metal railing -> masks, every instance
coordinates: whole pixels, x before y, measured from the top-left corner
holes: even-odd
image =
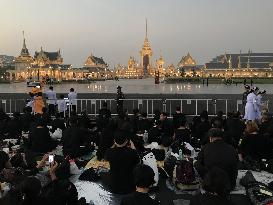
[[[142,112],[146,112],[149,117],[153,117],[156,110],[165,112],[169,114],[169,117],[172,117],[172,114],[176,111],[176,107],[180,107],[185,114],[191,116],[195,116],[199,115],[202,111],[206,110],[210,116],[216,115],[219,111],[223,111],[225,116],[232,111],[244,111],[240,100],[222,99],[162,99],[158,99],[137,98],[133,99],[123,99],[123,109],[127,109],[129,114],[133,114],[133,109],[138,109]],[[99,110],[102,108],[103,102],[107,102],[108,107],[113,115],[117,115],[117,103],[116,99],[77,99],[77,105],[76,107],[77,113],[84,111],[89,115],[95,117],[99,114]],[[16,111],[18,112],[22,112],[26,104],[26,99],[0,99],[0,106],[6,113],[10,114]],[[70,117],[71,108],[69,105],[67,113]],[[266,101],[266,105],[268,108],[269,101]]]

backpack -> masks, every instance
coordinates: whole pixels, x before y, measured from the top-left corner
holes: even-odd
[[[179,160],[176,165],[175,172],[175,183],[178,184],[190,185],[191,184],[196,180],[194,169],[192,161],[184,160]]]

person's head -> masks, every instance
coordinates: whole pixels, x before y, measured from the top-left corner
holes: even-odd
[[[147,114],[148,113],[144,112],[141,114],[142,118],[145,118],[146,120],[147,116]]]
[[[77,116],[71,116],[69,120],[69,124],[72,126],[77,126],[78,122],[78,120]]]
[[[42,188],[41,183],[37,178],[33,177],[28,177],[22,182],[21,187],[21,191],[24,197],[24,199],[35,199],[40,195],[41,189]]]
[[[250,91],[250,86],[249,85],[245,85],[245,91],[248,92]]]
[[[13,114],[13,118],[17,120],[21,119],[20,118],[20,113],[18,112],[14,112]]]
[[[142,188],[147,189],[155,182],[154,179],[155,174],[154,173],[153,169],[147,165],[141,164],[136,166],[133,172],[134,180],[137,189],[138,188]]]
[[[117,131],[116,131],[114,135],[114,139],[115,143],[119,146],[126,146],[126,145],[128,142],[128,135],[126,131],[119,130]]]
[[[59,119],[61,117],[60,114],[61,113],[56,112],[55,115],[55,119]]]
[[[136,116],[138,116],[140,111],[138,111],[140,110],[136,108],[134,109],[133,110],[133,114]]]
[[[176,112],[179,113],[181,112],[181,107],[179,106],[176,107]]]
[[[61,180],[68,179],[70,176],[70,162],[69,164],[68,160],[65,159],[61,156],[57,156],[57,154],[54,158],[54,159],[58,164],[58,166],[55,172],[56,177]],[[73,157],[72,155],[71,157]]]
[[[103,108],[107,108],[107,102],[105,100],[102,105]]]
[[[259,92],[259,88],[258,87],[254,87],[253,90],[253,92],[257,95]]]
[[[160,117],[160,121],[165,121],[163,120],[167,119],[167,113],[165,112],[161,112]]]
[[[60,96],[60,99],[64,99],[64,95],[62,93]]]
[[[238,111],[234,113],[233,114],[233,118],[239,119],[241,115],[242,114]]]
[[[257,126],[256,122],[252,121],[247,121],[246,124],[246,131],[245,129],[246,133],[248,133],[249,134],[258,132],[259,131],[258,124]]]
[[[219,118],[222,118],[223,116],[223,111],[219,111],[217,114],[218,119]]]
[[[50,85],[49,90],[52,90],[53,92],[53,86],[51,86]]]
[[[42,96],[42,92],[38,92],[37,95],[37,96],[41,97]]]
[[[231,185],[229,177],[225,171],[217,167],[212,167],[207,173],[204,178],[202,185],[203,189],[207,192],[211,193],[216,194],[221,197],[227,197],[229,194],[231,190]]]
[[[221,140],[223,137],[223,131],[221,129],[217,128],[212,128],[208,131],[208,135],[210,142],[214,142],[216,140]]]
[[[70,88],[70,92],[74,92],[74,88]]]
[[[208,112],[205,110],[201,112],[203,113],[200,114],[201,121],[209,120],[208,119]]]
[[[221,120],[217,119],[212,122],[212,127],[215,128],[223,129],[223,122]]]
[[[261,121],[264,122],[268,122],[270,118],[269,114],[266,112],[261,114],[263,115],[262,116]]]

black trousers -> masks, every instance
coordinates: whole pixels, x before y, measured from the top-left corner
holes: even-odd
[[[55,105],[53,104],[49,104],[48,107],[48,113],[51,115],[55,115]]]

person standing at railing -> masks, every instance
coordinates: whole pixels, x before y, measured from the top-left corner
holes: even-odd
[[[250,92],[250,86],[248,85],[243,86],[245,87],[245,92],[243,94],[242,102],[243,106],[245,106],[247,101],[247,97]]]
[[[51,115],[55,115],[55,108],[57,99],[56,94],[57,93],[53,90],[53,86],[50,86],[48,91],[46,92],[46,96],[48,107],[48,113]]]
[[[63,96],[61,93],[60,98],[61,99],[57,100],[58,110],[59,113],[62,118],[65,118],[65,113],[67,109],[67,105],[65,100],[64,98],[64,94]]]
[[[77,94],[74,89],[75,88],[71,88],[69,93],[68,94],[69,103],[70,109],[74,114],[76,112],[77,102]]]
[[[121,88],[123,87],[119,86],[117,88],[117,114],[119,114],[123,113],[123,99],[125,99],[125,97],[122,91],[121,92]]]
[[[256,111],[257,109],[257,105],[256,96],[255,92],[258,92],[258,88],[255,88],[251,90],[247,97],[247,102],[245,108],[245,114],[244,118],[245,120],[249,120],[253,121],[257,119]]]

